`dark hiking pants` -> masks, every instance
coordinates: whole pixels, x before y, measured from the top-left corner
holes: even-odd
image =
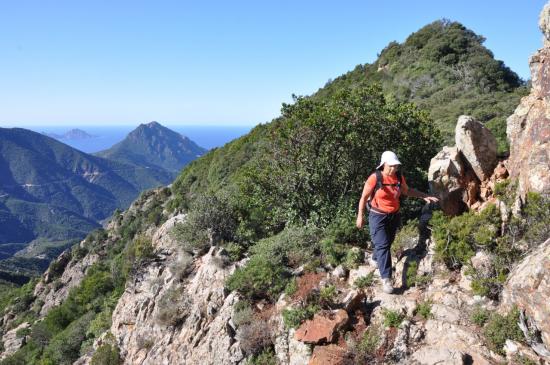
[[[377,262],[380,274],[382,278],[391,278],[392,274],[392,265],[390,249],[395,237],[397,229],[399,228],[401,222],[400,213],[386,214],[377,213],[371,210],[369,213],[369,226],[371,238],[374,247],[373,258]]]

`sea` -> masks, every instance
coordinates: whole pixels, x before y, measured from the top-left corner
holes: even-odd
[[[132,126],[128,125],[120,126],[91,126],[82,125],[68,126],[64,126],[25,126],[24,128],[32,130],[39,133],[50,133],[62,135],[72,129],[77,128],[84,131],[93,136],[92,138],[82,139],[61,139],[59,141],[79,150],[88,153],[93,153],[107,149],[121,141],[133,130],[139,125]],[[248,133],[254,126],[230,125],[219,126],[213,125],[164,125],[168,128],[188,137],[198,145],[208,150],[225,145],[227,143]]]

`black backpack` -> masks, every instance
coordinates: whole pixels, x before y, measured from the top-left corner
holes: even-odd
[[[396,184],[386,184],[382,183],[383,179],[381,171],[377,169],[373,172],[376,176],[376,183],[375,187],[368,200],[366,206],[368,212],[372,208],[371,203],[371,202],[375,195],[377,191],[383,187],[384,186],[396,186],[399,191],[402,180],[402,177],[400,169],[396,172],[397,182]]]

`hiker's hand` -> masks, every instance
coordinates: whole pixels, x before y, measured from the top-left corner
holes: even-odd
[[[432,196],[427,196],[423,198],[427,203],[435,203],[439,202],[439,198]]]
[[[362,228],[364,224],[364,220],[362,214],[361,214],[357,216],[356,224],[357,228],[361,229]]]

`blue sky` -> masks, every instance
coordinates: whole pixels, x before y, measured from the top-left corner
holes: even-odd
[[[434,20],[444,18],[458,21],[486,38],[486,46],[524,79],[529,78],[528,57],[542,45],[542,36],[538,28],[538,16],[546,0],[486,0],[438,1],[434,0],[358,1],[238,1],[102,1],[0,0],[0,126],[51,125],[134,125],[153,120],[166,124],[214,124],[253,125],[269,121],[279,115],[281,103],[290,101],[292,93],[303,95],[311,94],[325,83],[360,64],[374,61],[378,53],[392,40],[402,42],[411,33]]]

